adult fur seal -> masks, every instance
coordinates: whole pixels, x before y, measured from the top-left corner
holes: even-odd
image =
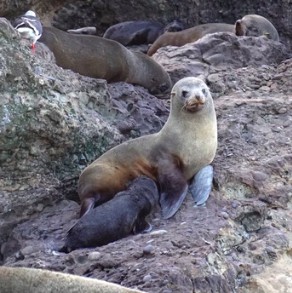
[[[194,42],[206,35],[211,33],[222,32],[234,32],[234,25],[227,24],[223,23],[210,23],[198,25],[194,27],[177,32],[167,32],[161,35],[150,47],[146,55],[152,56],[159,48],[171,45],[172,46],[176,46],[180,47],[188,43]]]
[[[155,182],[151,179],[144,176],[140,176],[133,181],[127,190],[118,193],[114,198],[103,204],[91,210],[78,221],[69,231],[66,238],[64,247],[59,251],[66,252],[80,248],[101,246],[125,237],[132,233],[136,234],[145,231],[151,231],[151,225],[144,219],[159,202],[159,193]]]
[[[89,293],[143,293],[142,291],[132,289],[121,286],[117,284],[91,278],[84,277],[41,269],[18,267],[10,267],[0,266],[0,293],[43,293],[47,292],[82,293],[84,292]]]
[[[164,127],[157,133],[144,136],[125,142],[109,150],[88,166],[81,174],[78,184],[78,191],[81,202],[81,216],[94,206],[110,199],[118,192],[125,189],[128,182],[141,175],[149,176],[158,183],[160,190],[160,202],[163,218],[170,218],[179,208],[188,190],[188,181],[200,170],[212,162],[217,148],[217,127],[215,110],[210,92],[206,84],[200,79],[193,77],[189,77],[179,80],[173,87],[171,93],[171,103],[170,114]],[[195,190],[203,189],[203,193],[198,197],[205,196],[210,191],[210,187],[202,187],[203,178],[212,176],[212,171],[208,171],[196,179]],[[194,198],[198,196],[193,193]]]
[[[135,21],[129,21],[118,23],[109,27],[103,35],[104,38],[114,40],[120,43],[125,46],[139,45],[144,44],[151,44],[163,33],[168,31],[171,32],[180,31],[184,29],[183,23],[178,20],[175,20],[164,27],[162,23],[156,21],[146,20],[139,20]],[[66,31],[70,33],[81,34],[87,34],[96,35],[97,31],[95,27],[85,27],[77,29],[70,29]]]
[[[182,23],[175,21],[169,24],[165,27],[160,23],[156,21],[129,21],[125,22],[119,23],[108,28],[105,32],[103,36],[105,38],[114,40],[126,46],[146,44],[151,44],[163,33],[167,31],[179,31],[183,29]]]
[[[279,41],[279,35],[276,29],[272,23],[269,20],[262,16],[254,14],[249,14],[251,15],[246,15],[241,19],[237,20],[235,24],[235,34],[238,36],[258,36],[265,35],[270,39],[274,40],[275,41]]]
[[[110,82],[124,81],[130,83],[140,85],[146,88],[153,94],[162,94],[171,91],[171,80],[167,73],[160,65],[150,58],[141,53],[130,51],[117,42],[95,36],[85,35],[70,34],[52,27],[44,27],[42,35],[39,41],[47,45],[54,54],[56,59],[56,64],[66,69],[70,69],[83,75],[95,78],[102,78]]]

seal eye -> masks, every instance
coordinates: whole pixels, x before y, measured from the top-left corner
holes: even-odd
[[[204,89],[203,87],[202,92],[206,97],[207,93],[207,92],[205,88]]]
[[[183,98],[187,98],[188,91],[183,90],[182,92],[182,96]]]

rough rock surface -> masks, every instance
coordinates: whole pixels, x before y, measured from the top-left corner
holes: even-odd
[[[291,15],[292,11],[290,0],[246,0],[243,6],[234,0],[210,0],[206,1],[192,0],[184,0],[180,1],[174,0],[169,1],[161,0],[141,0],[137,1],[119,0],[90,0],[86,1],[60,0],[49,1],[43,0],[33,0],[11,1],[6,1],[0,2],[0,16],[8,17],[12,18],[30,9],[35,10],[46,25],[51,23],[59,28],[64,29],[76,28],[86,26],[96,26],[100,36],[102,35],[109,26],[122,21],[148,19],[157,20],[165,24],[175,19],[180,19],[189,27],[202,23],[218,22],[235,23],[236,20],[247,14],[256,13],[268,18],[275,26],[278,30],[282,41],[292,48],[292,35],[291,31],[292,21]]]
[[[137,87],[124,83],[115,83],[108,86],[105,80],[93,79],[76,74],[69,70],[64,70],[53,63],[53,56],[39,43],[34,54],[25,44],[20,43],[19,37],[6,20],[1,18],[0,23],[1,60],[0,85],[1,98],[0,105],[0,218],[0,243],[7,237],[10,227],[21,221],[35,211],[41,211],[45,205],[66,196],[76,197],[76,185],[72,190],[67,190],[66,186],[76,181],[81,170],[90,162],[110,147],[115,145],[124,139],[159,130],[168,116],[168,109],[161,100],[146,93],[142,87]]]
[[[154,128],[150,131],[157,131],[166,119],[168,105],[166,100],[159,100],[148,94],[146,90],[123,83],[108,85],[103,81],[86,78],[45,61],[37,53],[34,57],[26,47],[18,47],[18,38],[2,19],[0,23],[1,59],[1,88],[0,123],[1,179],[0,186],[0,236],[2,264],[10,266],[25,266],[51,269],[110,281],[148,292],[270,292],[265,290],[277,288],[282,292],[291,287],[292,235],[292,191],[291,118],[292,64],[283,45],[260,38],[243,38],[238,41],[226,34],[217,34],[196,44],[187,45],[180,48],[170,47],[160,50],[155,56],[175,79],[198,73],[192,69],[194,61],[205,70],[201,71],[213,93],[218,120],[219,147],[214,163],[215,173],[214,188],[205,207],[195,208],[189,195],[180,210],[171,220],[161,220],[159,210],[152,215],[153,232],[131,236],[99,248],[77,250],[68,254],[58,253],[54,250],[62,243],[65,233],[76,221],[79,205],[69,197],[76,186],[74,179],[88,162],[108,148],[124,139],[148,132],[154,120]],[[193,48],[200,48],[200,59]],[[125,121],[128,126],[121,127]],[[221,62],[210,62],[217,59]]]

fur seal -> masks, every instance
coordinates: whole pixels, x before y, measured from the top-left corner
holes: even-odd
[[[171,102],[170,113],[167,121],[163,127],[158,133],[147,135],[127,141],[109,150],[83,170],[80,176],[78,184],[78,191],[81,202],[80,216],[84,215],[95,205],[109,200],[118,192],[125,189],[128,182],[141,175],[151,178],[158,183],[160,195],[160,202],[163,218],[169,218],[176,213],[188,191],[188,183],[198,171],[211,163],[215,155],[217,146],[217,125],[215,111],[211,94],[206,84],[200,79],[193,77],[188,77],[180,80],[173,86],[171,93]],[[200,176],[196,184],[196,191],[200,190],[198,186],[205,176]],[[204,197],[209,190],[203,186],[203,195],[198,197]],[[207,172],[208,176],[212,176],[212,172]]]
[[[95,247],[105,245],[130,235],[131,233],[136,234],[144,231],[147,232],[151,231],[151,225],[144,219],[159,202],[159,196],[158,189],[155,182],[151,179],[144,176],[140,176],[132,181],[127,190],[119,192],[114,198],[101,205],[91,210],[78,221],[68,232],[66,238],[64,247],[59,251],[64,252],[69,252],[75,249],[89,247]]]
[[[262,16],[254,14],[248,14],[250,15],[246,15],[241,19],[237,20],[235,24],[235,34],[238,36],[260,36],[265,35],[270,39],[274,40],[275,41],[279,41],[279,35],[276,29],[272,23],[269,20]]]
[[[146,20],[140,20],[136,21],[129,21],[118,23],[109,27],[103,35],[103,38],[114,40],[120,43],[125,46],[129,46],[145,44],[151,44],[163,33],[169,31],[171,32],[180,31],[184,29],[183,23],[177,20],[175,20],[164,27],[162,23],[156,21]],[[66,30],[70,33],[83,34],[89,34],[96,35],[96,31],[97,31],[95,27],[82,27],[84,28]]]
[[[150,47],[147,53],[148,56],[152,56],[159,48],[171,45],[172,46],[176,46],[180,47],[188,43],[194,42],[208,34],[219,32],[234,32],[234,25],[222,23],[206,23],[208,24],[203,24],[187,29],[177,32],[167,32],[161,35]]]
[[[52,27],[44,27],[42,35],[39,41],[45,44],[54,54],[56,60],[56,64],[66,69],[70,69],[80,74],[95,78],[101,78],[105,79],[109,82],[123,81],[145,87],[153,94],[161,94],[168,93],[171,89],[172,84],[169,76],[165,70],[160,65],[150,58],[139,52],[132,52],[117,42],[96,36],[71,34]]]
[[[114,40],[126,46],[146,44],[151,44],[163,33],[167,31],[178,31],[183,29],[182,23],[175,21],[169,24],[165,27],[160,23],[156,21],[129,21],[125,22],[119,23],[108,28],[105,32],[103,36],[105,38]]]
[[[144,293],[141,291],[127,288],[120,285],[101,280],[58,272],[42,269],[18,267],[10,267],[0,266],[0,285],[1,283],[0,292],[3,293],[15,293],[52,292],[81,293],[85,292],[90,293]]]

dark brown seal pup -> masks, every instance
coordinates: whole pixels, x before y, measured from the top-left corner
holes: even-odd
[[[132,181],[127,190],[118,193],[114,198],[103,204],[91,210],[78,221],[69,231],[67,235],[65,245],[60,251],[67,252],[80,248],[102,246],[128,236],[132,233],[136,234],[145,231],[151,231],[151,225],[144,219],[159,202],[159,193],[155,182],[151,179],[144,176],[141,176]]]
[[[223,23],[210,23],[206,24],[203,24],[187,29],[177,32],[167,32],[161,35],[152,45],[148,50],[147,55],[152,56],[159,48],[171,45],[172,46],[176,46],[180,47],[188,43],[194,42],[206,35],[211,33],[222,32],[234,32],[234,25],[227,24]]]
[[[52,27],[44,27],[42,37],[38,40],[48,46],[55,56],[57,64],[65,69],[70,69],[83,75],[95,78],[102,78],[110,82],[124,81],[130,83],[143,86],[148,89],[151,93],[155,94],[168,93],[171,89],[171,81],[167,73],[160,65],[150,58],[141,53],[130,51],[117,42],[95,36],[85,35],[70,34]]]
[[[141,175],[149,177],[157,181],[160,188],[160,202],[163,218],[170,218],[179,208],[188,190],[188,182],[200,170],[211,163],[215,155],[217,144],[217,127],[215,110],[210,92],[206,84],[200,79],[193,77],[188,77],[180,80],[175,84],[171,92],[171,105],[170,114],[165,125],[158,133],[144,136],[125,142],[111,149],[85,168],[79,179],[78,186],[78,191],[81,202],[81,216],[94,206],[110,199],[118,192],[125,189],[128,182]],[[206,198],[208,190],[200,183],[206,175],[199,177],[196,181],[194,191],[198,191],[202,187],[203,191],[202,195],[195,194],[194,197]],[[212,176],[211,170],[206,176]]]
[[[276,29],[272,23],[269,20],[262,16],[254,14],[249,14],[251,15],[246,15],[241,19],[237,20],[235,24],[235,34],[238,36],[260,36],[264,35],[271,39],[275,41],[279,41],[279,35]]]
[[[0,266],[0,293],[44,293],[48,292],[61,293],[135,293],[144,293],[141,291],[127,288],[117,284],[92,278],[79,276],[60,272],[54,272],[50,270],[32,268],[18,267],[10,267]]]

